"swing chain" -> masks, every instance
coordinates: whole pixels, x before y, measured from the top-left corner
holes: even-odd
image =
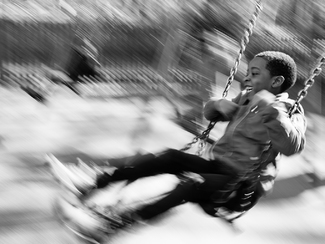
[[[224,90],[222,96],[224,99],[228,94],[228,92],[234,79],[234,77],[237,72],[240,61],[245,50],[249,42],[249,37],[253,34],[253,30],[256,24],[257,17],[258,17],[262,9],[261,0],[260,0],[256,2],[255,10],[249,21],[249,25],[245,29],[244,35],[241,40],[241,46],[237,57],[234,65],[231,69],[229,77],[228,77],[226,85]]]
[[[202,134],[197,136],[193,138],[192,142],[188,143],[184,148],[180,149],[180,151],[186,151],[191,148],[193,144],[195,144],[200,140],[198,147],[200,147],[199,148],[196,154],[200,156],[203,154],[204,149],[206,145],[206,142],[209,136],[210,132],[214,127],[216,123],[216,122],[211,121],[208,126],[208,127],[204,132],[203,130]]]
[[[210,132],[214,127],[216,123],[216,122],[211,121],[208,126],[208,128],[204,131],[202,133],[200,137],[199,138],[200,141],[198,147],[198,151],[195,153],[199,156],[202,156],[203,153],[205,148],[206,148],[207,139],[209,138]]]
[[[290,118],[297,108],[300,102],[306,97],[308,93],[308,89],[313,86],[314,82],[315,82],[314,78],[319,75],[322,71],[322,67],[325,63],[325,53],[322,55],[321,55],[317,62],[315,66],[312,70],[310,75],[304,84],[304,88],[300,90],[294,104],[291,108],[289,112],[289,116]]]
[[[222,95],[223,98],[227,98],[226,97],[234,79],[235,74],[237,73],[239,64],[243,54],[246,48],[249,41],[249,39],[253,33],[253,30],[256,24],[256,20],[262,9],[261,0],[257,0],[256,3],[255,10],[250,20],[249,21],[249,25],[245,29],[244,35],[242,39],[241,40],[241,46],[237,57],[234,65],[231,69],[229,77],[228,77],[226,85]],[[208,128],[204,131],[203,131],[201,135],[195,137],[192,141],[193,142],[188,143],[184,148],[180,149],[181,151],[185,151],[189,150],[192,146],[192,145],[196,143],[200,140],[198,147],[197,155],[201,156],[206,146],[206,142],[209,137],[210,132],[214,127],[216,123],[217,122],[210,121]]]

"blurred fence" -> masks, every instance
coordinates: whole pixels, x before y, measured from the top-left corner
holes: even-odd
[[[0,59],[2,63],[15,63],[22,64],[26,63],[33,64],[42,63],[51,66],[55,65],[59,66],[63,66],[67,60],[70,48],[74,43],[77,32],[81,29],[88,33],[88,37],[92,40],[101,53],[100,60],[104,65],[112,63],[116,63],[127,60],[131,62],[135,62],[150,63],[155,56],[157,46],[161,45],[159,40],[164,33],[162,28],[151,26],[144,26],[135,28],[126,24],[124,25],[120,23],[116,25],[110,21],[93,24],[81,23],[63,23],[41,22],[20,22],[2,19],[0,22]]]
[[[129,63],[137,63],[153,65],[159,56],[159,51],[161,51],[166,34],[166,26],[160,25],[142,25],[132,26],[121,22],[115,23],[110,20],[104,20],[93,23],[78,22],[78,24],[74,23],[34,22],[14,21],[6,19],[0,19],[0,60],[2,64],[6,63],[29,64],[45,64],[53,68],[60,67],[64,67],[69,57],[70,48],[74,43],[79,30],[84,30],[95,45],[100,53],[100,62],[105,66],[114,66]],[[314,56],[320,55],[325,49],[325,43],[324,39],[311,40],[308,44],[299,37],[295,35],[291,36],[287,35],[279,38],[263,33],[258,33],[253,35],[247,48],[247,52],[253,55],[262,50],[275,50],[284,51],[296,58],[298,63],[302,61],[306,67],[302,67],[301,72],[307,67],[306,62],[310,63]],[[248,53],[248,59],[251,59]]]
[[[186,91],[190,93],[211,90],[211,84],[205,84],[202,78],[207,72],[202,72],[198,66],[200,55],[196,49],[198,40],[192,38],[185,49],[184,55],[178,63],[183,68],[170,67],[170,85],[162,81],[161,77],[154,73],[163,50],[164,42],[168,35],[163,25],[143,25],[134,27],[125,23],[115,23],[111,21],[99,21],[95,23],[62,23],[40,22],[15,22],[1,19],[0,30],[2,37],[1,41],[0,56],[2,67],[2,80],[22,86],[24,82],[26,85],[35,87],[34,81],[30,81],[32,76],[43,74],[42,65],[55,69],[64,70],[70,57],[71,46],[78,45],[76,36],[86,36],[94,43],[100,54],[99,59],[106,74],[104,83],[112,83],[113,90],[109,93],[105,84],[106,95],[112,94],[125,96],[129,93],[136,93],[134,86],[138,86],[138,94],[147,95],[141,87],[146,87],[150,93],[156,88],[156,92],[169,91]],[[100,94],[97,80],[86,82],[96,84],[93,88]],[[89,95],[94,92],[82,85],[84,91]],[[115,89],[121,87],[120,93]],[[127,81],[131,84],[126,85]]]
[[[104,67],[111,67],[117,71],[119,67],[143,65],[154,66],[158,61],[163,44],[163,40],[166,35],[162,26],[152,26],[146,25],[134,27],[123,23],[115,24],[111,21],[103,22],[99,22],[95,24],[89,23],[62,23],[40,22],[15,22],[7,20],[0,20],[0,31],[1,35],[0,44],[0,60],[4,68],[15,65],[18,67],[27,66],[33,67],[43,64],[52,68],[64,68],[70,57],[70,51],[72,46],[79,45],[77,36],[86,36],[94,43],[100,54],[98,59]],[[30,70],[35,72],[34,68]]]

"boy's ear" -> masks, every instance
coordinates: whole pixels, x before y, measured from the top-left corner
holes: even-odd
[[[281,86],[283,83],[285,79],[283,76],[278,76],[274,77],[274,78],[272,82],[272,88],[276,88]]]

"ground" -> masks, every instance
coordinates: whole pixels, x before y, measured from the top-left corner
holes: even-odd
[[[95,100],[83,99],[60,87],[45,105],[38,103],[21,91],[2,89],[0,97],[0,143],[0,189],[0,243],[16,244],[67,244],[81,243],[74,236],[63,228],[56,220],[52,209],[54,200],[59,190],[49,173],[43,159],[45,153],[50,152],[56,155],[65,156],[71,160],[78,155],[84,157],[112,157],[131,154],[138,151],[156,152],[167,147],[180,148],[190,141],[193,137],[171,121],[170,106],[162,98],[151,101],[152,109],[147,110],[146,116],[142,116],[142,103],[140,99],[126,100]],[[263,200],[253,209],[236,222],[240,232],[236,232],[223,221],[206,216],[196,205],[186,204],[177,208],[159,222],[118,236],[114,243],[217,243],[286,244],[290,243],[299,244],[324,244],[325,213],[324,209],[325,195],[325,187],[322,181],[318,181],[317,187],[311,184],[306,174],[314,166],[320,179],[325,175],[322,163],[322,144],[323,132],[320,127],[324,118],[313,115],[309,116],[315,122],[316,132],[310,134],[311,141],[317,146],[309,148],[305,154],[281,159],[279,166],[279,174],[273,193]],[[150,188],[160,187],[159,182]]]

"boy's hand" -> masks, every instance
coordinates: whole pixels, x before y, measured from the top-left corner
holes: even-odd
[[[252,106],[259,105],[260,107],[264,107],[271,104],[275,102],[276,98],[276,96],[268,91],[266,90],[262,90],[254,94],[251,104],[252,102]]]
[[[262,90],[254,95],[252,101],[252,107],[257,106],[258,106],[264,123],[270,122],[269,121],[277,118],[280,112],[284,114],[286,114],[287,110],[284,104],[278,101],[276,96],[273,94],[265,90]]]
[[[206,104],[204,108],[204,115],[207,120],[214,121],[229,121],[233,114],[237,111],[238,107],[239,106],[235,103],[231,101],[225,99],[221,99],[217,100],[213,99],[206,103]]]

